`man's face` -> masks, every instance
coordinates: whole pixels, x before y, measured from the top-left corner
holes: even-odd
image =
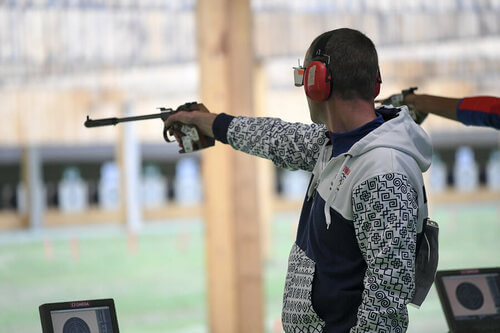
[[[325,121],[324,116],[326,111],[325,110],[325,102],[317,102],[312,100],[308,97],[306,96],[309,108],[310,115],[311,121],[317,124],[326,124]]]

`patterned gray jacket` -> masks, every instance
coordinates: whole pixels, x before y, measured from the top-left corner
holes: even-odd
[[[227,142],[235,149],[272,160],[279,167],[312,171],[312,177],[302,211],[296,241],[290,254],[283,303],[282,321],[285,332],[404,332],[409,324],[406,306],[415,296],[415,273],[417,233],[421,232],[427,215],[427,206],[422,175],[430,166],[432,150],[428,136],[411,118],[404,106],[401,111],[357,142],[345,153],[332,158],[332,146],[324,126],[284,122],[278,119],[237,117],[228,121],[225,129],[220,130],[222,121],[214,125],[217,138]]]

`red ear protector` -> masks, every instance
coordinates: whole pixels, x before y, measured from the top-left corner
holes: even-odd
[[[313,60],[305,70],[304,86],[306,95],[311,99],[319,102],[324,101],[328,99],[331,93],[332,86],[331,81],[332,77],[330,72],[327,66],[324,61],[318,60]]]
[[[330,62],[330,57],[325,53],[326,45],[331,34],[325,34],[317,43],[317,47],[313,55],[312,61],[305,70],[304,77],[304,88],[307,96],[314,101],[320,102],[328,99],[331,93],[332,87],[331,80],[332,82],[332,76],[328,66]]]
[[[314,52],[314,56],[310,64],[305,68],[299,64],[299,67],[294,67],[294,72],[295,86],[299,86],[304,85],[305,93],[311,100],[319,102],[327,100],[331,94],[332,88],[332,75],[328,67],[331,58],[324,52],[330,35],[326,33],[318,42],[316,51]],[[380,72],[378,69],[377,74],[377,79],[374,92],[374,98],[377,97],[380,91],[380,86],[382,82]]]

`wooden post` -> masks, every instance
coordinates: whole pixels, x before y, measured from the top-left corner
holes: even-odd
[[[141,227],[142,219],[140,188],[141,159],[140,152],[140,146],[135,133],[134,123],[124,123],[119,132],[118,159],[120,174],[121,208],[128,232],[135,233]],[[131,116],[132,112],[132,104],[126,102],[123,106],[123,116]]]
[[[205,209],[208,285],[208,306],[210,331],[219,333],[250,332],[263,332],[263,299],[259,212],[257,188],[257,158],[233,151],[230,147],[219,144],[203,153],[202,163],[205,193]],[[197,10],[198,48],[201,76],[201,101],[213,112],[250,116],[254,114],[253,99],[253,77],[254,63],[251,28],[251,12],[249,0],[199,0]]]
[[[24,185],[24,190],[26,202],[27,216],[30,228],[34,230],[38,230],[42,226],[45,212],[45,208],[43,192],[42,167],[40,154],[38,148],[32,144],[28,144],[28,146],[23,149],[22,170],[22,177]]]
[[[272,224],[271,226],[273,204],[275,197],[274,193],[275,179],[274,167],[271,161],[263,159],[257,159],[257,176],[258,202],[260,210],[261,234],[261,245],[262,259],[265,261],[270,258],[272,249],[271,239],[272,237]],[[255,90],[254,94],[255,98],[255,114],[260,117],[267,116],[267,108],[268,100],[267,93],[269,88],[266,71],[263,65],[260,63],[255,66],[255,75],[254,84]]]

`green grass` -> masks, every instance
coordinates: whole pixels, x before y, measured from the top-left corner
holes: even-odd
[[[139,233],[137,252],[133,253],[127,247],[127,235],[120,229],[91,227],[85,228],[45,230],[38,233],[25,232],[0,234],[0,326],[4,332],[40,332],[38,307],[42,303],[71,300],[104,298],[111,297],[115,299],[121,332],[206,332],[207,315],[206,308],[204,241],[204,228],[199,220],[189,221],[175,221],[168,224],[149,226]],[[433,208],[432,216],[440,225],[440,269],[499,266],[500,203],[494,202],[482,205],[444,205]],[[271,333],[280,317],[282,296],[288,255],[294,236],[298,213],[277,215],[273,221],[270,253],[264,264],[266,330]],[[409,332],[443,332],[447,330],[446,324],[436,292],[432,289],[427,299],[419,310],[410,308],[410,323]],[[71,250],[71,241],[78,237],[80,253],[77,259]],[[50,240],[53,247],[53,257],[47,257],[43,243]]]
[[[128,250],[126,233],[118,232],[109,232],[103,236],[97,233],[80,238],[80,254],[78,259],[73,258],[71,250],[71,242],[78,234],[67,231],[68,236],[56,237],[52,240],[54,257],[49,259],[45,254],[44,241],[50,236],[36,237],[32,240],[14,243],[10,242],[0,245],[0,327],[9,332],[35,332],[40,331],[38,308],[41,303],[71,300],[105,298],[114,297],[119,319],[121,332],[155,332],[176,331],[196,327],[192,323],[197,323],[202,332],[205,321],[205,275],[203,251],[204,244],[202,225],[198,223],[186,228],[170,227],[157,229],[153,232],[143,232],[138,237],[137,253],[132,253]]]
[[[440,224],[439,244],[440,249],[438,270],[467,268],[496,267],[500,266],[500,202],[491,202],[484,204],[448,205],[437,206],[431,213],[431,217]],[[448,330],[445,318],[442,312],[440,302],[434,286],[419,310],[409,306],[410,324],[408,332],[412,333],[423,332],[429,333],[438,332],[447,332]]]

